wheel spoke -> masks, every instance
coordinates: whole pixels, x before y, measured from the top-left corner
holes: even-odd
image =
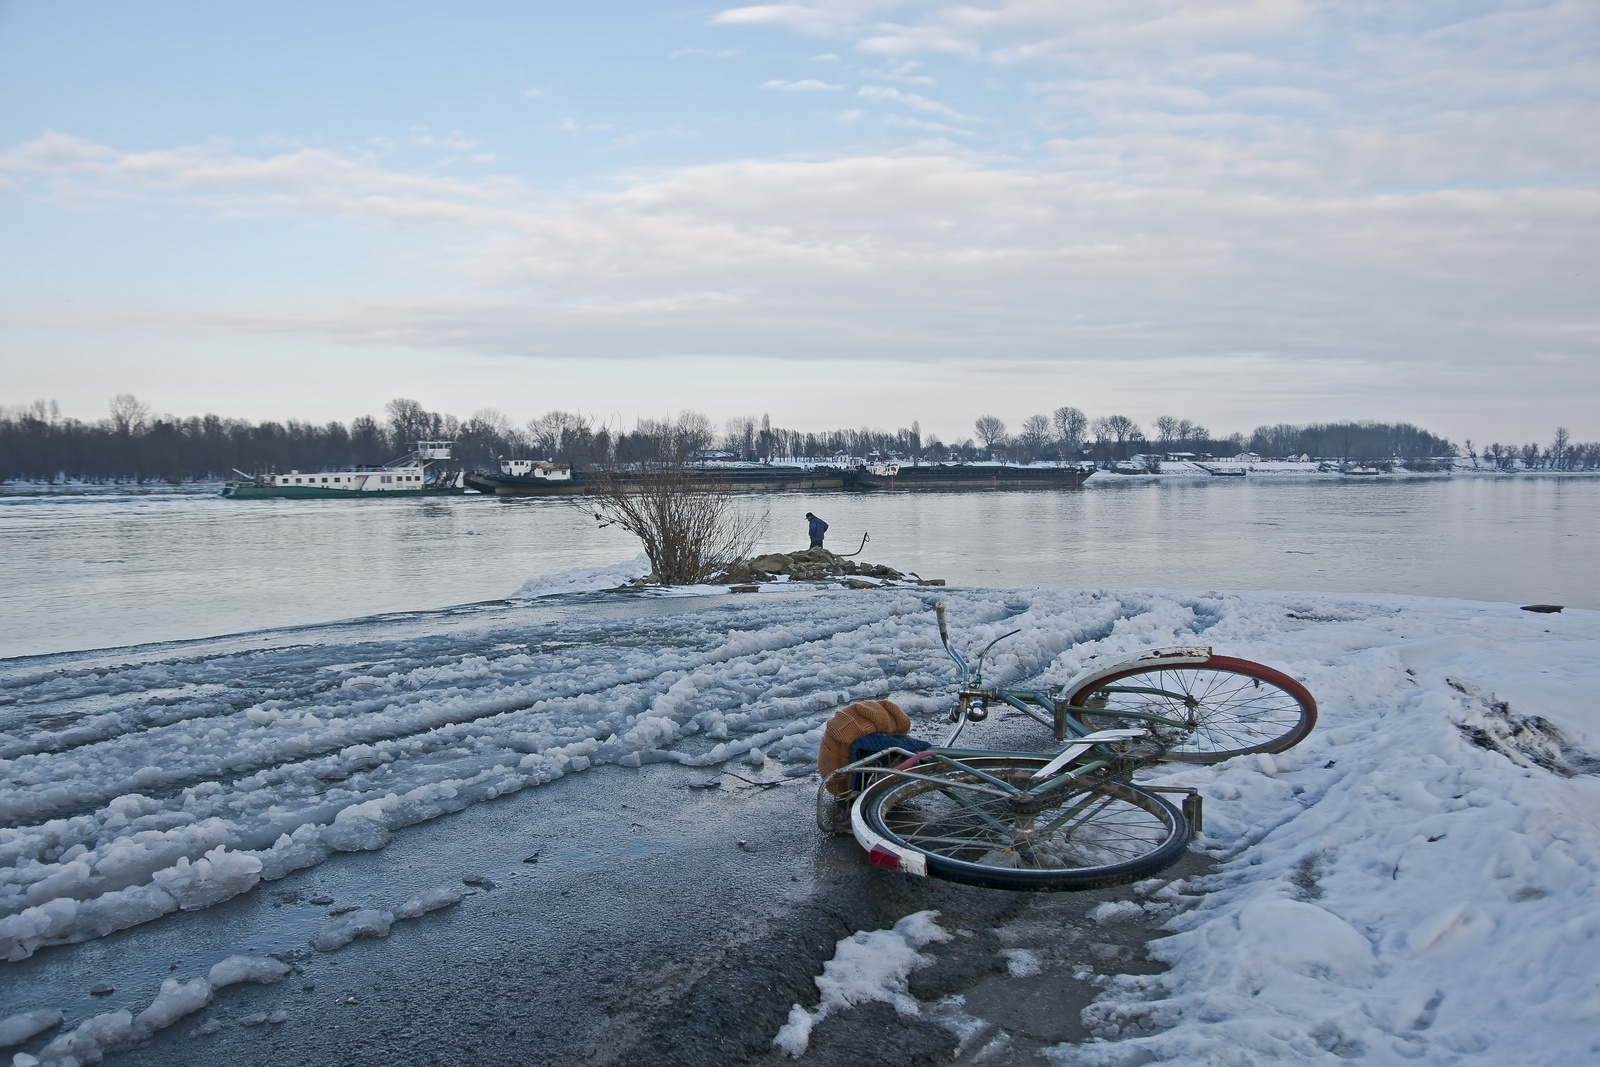
[[[1201,758],[1213,760],[1247,751],[1281,751],[1308,730],[1315,714],[1314,703],[1298,684],[1283,678],[1298,694],[1272,678],[1276,673],[1257,664],[1218,657],[1219,665],[1167,666],[1136,669],[1103,681],[1097,691],[1072,694],[1074,705],[1096,707],[1083,715],[1095,727],[1142,720],[1119,720],[1119,713],[1134,713],[1190,723],[1188,728],[1144,722],[1173,758]]]

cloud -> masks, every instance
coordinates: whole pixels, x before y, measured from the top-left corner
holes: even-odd
[[[894,81],[907,84],[930,86],[937,84],[937,80],[933,77],[914,73],[921,65],[917,60],[904,60],[897,63],[887,64],[879,68],[864,70],[865,75],[887,81]]]
[[[861,87],[857,94],[858,98],[875,102],[898,103],[925,112],[941,115],[958,121],[969,122],[978,121],[938,102],[915,93],[884,86],[867,85]]]
[[[842,91],[843,86],[828,83],[815,79],[805,79],[794,81],[788,81],[780,79],[775,79],[767,81],[760,87],[764,90],[778,90],[796,92],[821,91]]]
[[[1252,352],[1326,377],[1327,367],[1438,359],[1490,381],[1520,353],[1554,353],[1593,368],[1600,349],[1588,308],[1564,295],[1600,237],[1600,190],[1572,185],[1522,189],[1441,189],[1405,193],[1211,188],[1173,181],[1141,188],[1101,179],[1109,165],[1071,156],[1058,168],[1022,170],[941,154],[854,157],[825,161],[729,161],[621,179],[615,191],[548,200],[507,178],[461,181],[387,169],[363,154],[301,149],[253,158],[210,146],[135,153],[53,133],[0,155],[0,172],[40,197],[158,196],[218,212],[294,210],[399,225],[448,226],[460,294],[192,312],[214,329],[222,317],[240,328],[309,334],[346,343],[407,345],[518,354],[561,351],[631,358],[654,350],[806,360],[821,351],[842,359],[1024,361],[1215,359]],[[1180,175],[1227,169],[1229,160],[1171,158]],[[1114,140],[1099,151],[1114,155],[1128,146]]]
[[[545,90],[538,88],[530,88],[523,90],[522,96],[529,98],[537,98],[545,95]]]
[[[884,122],[889,125],[920,131],[954,135],[962,137],[973,137],[972,131],[946,124],[939,123],[897,115],[885,116]]]
[[[124,151],[51,130],[0,155],[0,175],[7,175],[31,194],[78,202],[109,201],[135,196],[170,197],[224,211],[264,211],[287,208],[405,222],[453,222],[479,226],[499,217],[503,206],[524,195],[520,182],[505,177],[472,181],[386,168],[372,154],[300,147],[270,155],[254,156],[230,151],[220,142],[165,150]],[[441,141],[423,136],[418,143],[449,144],[454,135]]]
[[[425,128],[413,128],[411,139],[412,143],[420,147],[442,148],[457,152],[465,152],[479,146],[480,142],[463,134],[460,130],[455,130],[446,136],[440,137],[429,134]]]
[[[740,26],[772,25],[815,36],[830,36],[858,25],[872,13],[897,6],[894,0],[819,0],[811,3],[785,3],[747,6],[723,10],[714,15],[710,21],[713,25]]]
[[[712,17],[712,25],[778,27],[814,37],[832,37],[852,42],[861,51],[879,55],[948,54],[1009,63],[1047,56],[1131,46],[1160,48],[1175,42],[1187,44],[1229,36],[1249,36],[1283,32],[1312,19],[1317,11],[1307,0],[1235,0],[1201,5],[1189,0],[1128,0],[1124,2],[1059,3],[1054,0],[1008,0],[982,7],[966,3],[911,4],[868,0],[818,0],[808,3],[767,4],[727,9]]]

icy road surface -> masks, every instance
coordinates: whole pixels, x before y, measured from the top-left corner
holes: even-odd
[[[607,764],[670,763],[774,779],[810,764],[825,716],[848,700],[892,695],[932,737],[952,678],[924,591],[887,590],[686,599],[580,594],[202,641],[0,662],[0,954],[19,973],[119,930],[170,928],[170,938],[123,935],[100,958],[176,982],[157,1023],[205,990],[191,984],[222,958],[384,937],[396,922],[426,923],[454,872],[423,870],[368,896],[372,906],[306,923],[304,909],[257,909],[244,945],[207,926],[205,960],[173,951],[212,907],[317,864],[361,870],[361,851],[400,861],[420,831],[403,828]],[[1091,662],[1167,645],[1200,644],[1274,665],[1305,681],[1322,706],[1318,731],[1293,753],[1167,773],[1207,796],[1207,828],[1197,844],[1221,863],[1198,906],[1174,913],[1159,951],[1170,972],[1111,982],[1083,1019],[1099,1040],[1071,1051],[1071,1062],[1316,1059],[1365,1054],[1451,1061],[1464,1054],[1553,1063],[1598,1050],[1600,913],[1593,905],[1600,850],[1599,720],[1600,613],[1535,616],[1501,604],[1322,594],[941,590],[961,640],[972,647],[1020,627],[996,652],[991,679],[1064,683]],[[587,804],[619,855],[618,790],[591,774],[547,791],[570,831]],[[0,1015],[68,1007],[67,1031],[95,1008],[54,1002],[49,983],[5,981]],[[100,1022],[108,1050],[142,1035]]]

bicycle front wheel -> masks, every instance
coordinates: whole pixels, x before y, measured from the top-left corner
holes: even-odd
[[[874,836],[923,855],[928,874],[967,884],[1013,890],[1067,890],[1100,888],[1138,880],[1166,868],[1182,856],[1190,836],[1188,823],[1174,807],[1156,795],[1117,779],[1084,778],[1039,792],[1030,777],[1048,761],[1043,758],[998,756],[963,759],[961,768],[944,767],[928,771],[924,779],[883,776],[858,798],[856,814],[867,833],[857,832],[858,841],[871,850]],[[976,774],[975,770],[1001,782],[1002,787]]]
[[[1093,730],[1142,725],[1166,748],[1166,759],[1194,763],[1216,763],[1240,754],[1285,751],[1307,737],[1316,722],[1317,710],[1311,694],[1296,680],[1263,664],[1217,655],[1203,663],[1183,665],[1144,664],[1091,682],[1067,696],[1072,712]]]

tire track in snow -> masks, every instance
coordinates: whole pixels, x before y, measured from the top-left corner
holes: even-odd
[[[434,735],[439,745],[454,743],[448,727],[480,722],[490,725],[518,712],[549,710],[559,702],[607,692],[637,713],[660,685],[716,664],[728,664],[836,641],[876,625],[870,621],[846,630],[826,629],[781,642],[763,641],[743,655],[729,653],[747,634],[738,633],[711,650],[685,653],[618,673],[604,673],[588,685],[565,685],[566,671],[590,666],[571,662],[535,664],[524,654],[505,657],[520,669],[504,673],[530,676],[544,688],[516,684],[468,699],[459,682],[483,682],[495,674],[491,664],[472,650],[456,653],[454,667],[477,659],[483,669],[452,673],[440,684],[408,687],[409,680],[443,666],[416,667],[408,677],[379,679],[363,674],[304,690],[313,698],[348,690],[383,689],[379,696],[336,703],[309,699],[301,706],[276,698],[258,702],[229,717],[248,717],[259,724],[287,721],[275,744],[260,748],[252,759],[241,758],[231,750],[232,736],[214,737],[208,747],[187,733],[195,721],[186,719],[102,738],[47,754],[62,759],[15,759],[10,770],[20,788],[0,788],[0,818],[10,821],[74,814],[133,790],[171,794],[187,785],[298,764],[334,755],[348,747]],[[103,770],[92,776],[97,785],[85,792],[81,767],[68,757],[96,756],[109,752],[120,765],[138,764],[120,775]],[[169,755],[175,748],[187,758],[161,766],[128,758],[136,740]],[[322,737],[296,731],[309,716],[314,716]],[[207,719],[213,731],[240,724]],[[490,632],[487,642],[505,636]],[[393,708],[412,708],[395,715]]]
[[[46,827],[13,827],[0,849],[15,874],[19,862],[35,868],[24,884],[0,885],[0,915],[34,907],[40,900],[85,897],[137,884],[157,861],[174,861],[173,847],[158,850],[158,859],[124,869],[119,876],[53,878],[108,842],[123,836],[166,837],[162,844],[177,847],[176,861],[196,860],[220,840],[236,848],[267,843],[260,839],[304,824],[307,817],[324,821],[373,792],[397,783],[414,787],[462,774],[505,771],[526,753],[577,737],[593,742],[627,726],[653,703],[692,679],[701,703],[709,702],[725,713],[723,734],[760,734],[774,719],[792,721],[795,714],[827,710],[849,694],[839,684],[858,684],[865,677],[874,693],[922,669],[935,652],[931,640],[908,662],[906,644],[879,618],[829,626],[829,620],[780,642],[735,631],[705,654],[672,657],[680,669],[635,672],[650,675],[649,679],[617,684],[621,680],[613,668],[608,684],[589,684],[555,699],[517,707],[486,717],[480,699],[474,702],[465,721],[434,728],[420,747],[416,734],[390,735],[383,740],[391,746],[412,743],[409,759],[395,758],[389,765],[363,764],[349,753],[321,757],[322,763],[302,757],[239,781],[232,790],[203,788],[168,795],[166,804],[140,796],[137,803],[106,804],[91,815],[52,820]],[[253,833],[237,834],[224,816],[242,817],[240,805],[229,802],[264,794],[281,816]],[[533,711],[543,716],[545,726],[535,744],[517,743],[524,720]],[[852,647],[851,677],[817,668]],[[419,689],[409,699],[462,696],[460,687]],[[594,699],[607,697],[610,713],[595,721]],[[485,645],[457,651],[461,663]],[[349,788],[326,790],[327,780],[343,780]],[[750,713],[764,696],[768,714]],[[498,641],[504,633],[489,632],[483,640]],[[513,703],[529,704],[525,696],[514,696]]]
[[[38,947],[102,935],[179,908],[204,907],[338,852],[382,847],[398,828],[604,762],[631,764],[665,759],[710,766],[766,745],[780,759],[812,760],[826,714],[849,699],[943,690],[954,680],[931,623],[932,596],[888,591],[717,608],[661,619],[509,626],[504,619],[442,634],[373,641],[373,626],[357,640],[184,658],[181,648],[168,658],[94,670],[74,684],[65,672],[28,678],[29,718],[60,722],[76,700],[96,712],[109,736],[64,747],[74,723],[57,731],[61,749],[0,761],[0,812],[0,956],[24,957]],[[1022,624],[1030,631],[1008,645],[1012,665],[1028,675],[1051,667],[1074,641],[1096,641],[1150,607],[1096,594],[1034,594],[946,591],[974,645]],[[218,686],[249,690],[250,702],[217,699]],[[1194,613],[1176,610],[1169,630],[1193,626]],[[151,685],[160,689],[156,700],[131,701]],[[129,702],[120,708],[103,703],[112,690]]]

